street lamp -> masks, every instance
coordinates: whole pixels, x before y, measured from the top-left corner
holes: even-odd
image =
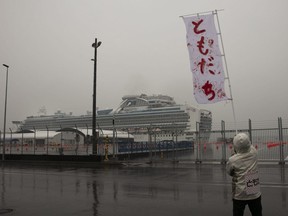
[[[5,158],[5,144],[6,138],[5,140],[6,130],[6,118],[7,102],[7,97],[8,81],[8,70],[9,66],[5,64],[2,65],[5,67],[6,67],[6,84],[5,99],[4,117],[4,122],[3,135],[3,139],[2,154],[2,159],[4,162]]]
[[[101,44],[102,43],[101,41],[97,42],[97,38],[95,38],[95,42],[92,45],[92,46],[94,49],[94,59],[92,59],[94,62],[94,72],[93,89],[93,106],[92,123],[92,137],[93,143],[92,150],[92,154],[95,155],[97,154],[97,141],[96,124],[96,90],[97,72],[97,49]]]

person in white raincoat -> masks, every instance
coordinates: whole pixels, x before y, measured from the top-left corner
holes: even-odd
[[[232,178],[232,186],[233,208],[233,216],[243,216],[244,214],[245,207],[247,204],[253,216],[262,216],[262,209],[261,198],[260,185],[258,173],[257,160],[257,150],[252,146],[248,136],[244,133],[239,133],[234,137],[233,142],[234,149],[235,153],[229,159],[227,163],[227,172]]]

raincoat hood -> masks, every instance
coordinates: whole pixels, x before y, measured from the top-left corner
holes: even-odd
[[[243,133],[240,133],[236,135],[233,140],[234,150],[235,148],[236,153],[246,153],[250,151],[251,143],[249,137],[248,138],[247,134]]]

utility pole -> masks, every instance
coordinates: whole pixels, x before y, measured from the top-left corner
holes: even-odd
[[[94,49],[94,59],[92,59],[94,62],[94,71],[93,88],[93,106],[92,123],[92,153],[93,155],[97,155],[97,145],[98,139],[96,129],[96,97],[97,79],[97,49],[101,44],[102,43],[101,41],[97,42],[97,38],[95,38],[95,42],[92,45],[92,46]]]

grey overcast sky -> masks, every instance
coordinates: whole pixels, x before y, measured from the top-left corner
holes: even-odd
[[[227,121],[233,122],[231,102],[222,102],[211,105],[197,105],[193,95],[192,74],[189,67],[188,51],[186,45],[186,32],[184,22],[179,16],[183,15],[223,9],[218,13],[225,50],[237,121],[246,121],[250,118],[257,121],[274,120],[278,117],[287,118],[288,104],[287,96],[288,66],[287,54],[288,46],[288,0],[265,1],[259,0],[93,0],[0,0],[0,115],[0,131],[3,127],[5,86],[6,69],[1,64],[10,65],[9,72],[7,121],[7,127],[12,127],[11,120],[24,120],[27,116],[36,115],[41,107],[45,106],[48,114],[52,114],[58,110],[79,115],[92,110],[93,62],[94,51],[91,46],[96,36],[103,43],[98,49],[97,99],[97,106],[101,109],[117,107],[121,101],[122,96],[129,94],[165,94],[174,97],[175,101],[182,104],[187,103],[197,107],[212,110],[214,122]],[[229,87],[225,90],[229,95]]]

